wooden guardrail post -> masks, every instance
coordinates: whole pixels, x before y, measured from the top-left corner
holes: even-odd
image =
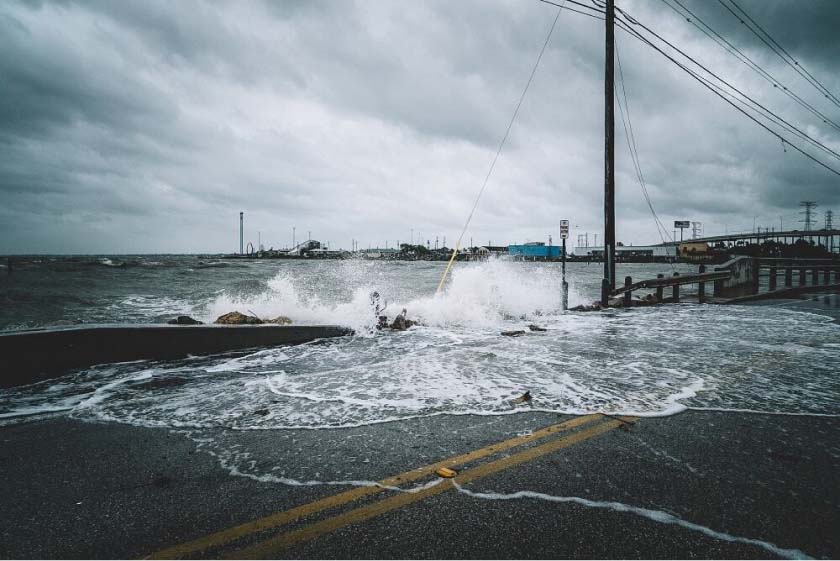
[[[777,271],[776,267],[769,267],[769,271],[768,290],[772,292],[776,290],[777,284]]]
[[[702,304],[705,300],[705,282],[698,282],[698,302]],[[706,272],[706,268],[704,264],[699,265],[699,273],[702,274]]]
[[[785,270],[785,287],[789,288],[792,287],[792,282],[793,272],[791,267],[786,267]]]
[[[804,267],[800,267],[799,272],[799,285],[802,286],[806,284],[806,270]]]
[[[812,285],[819,285],[819,268],[815,266],[812,270]]]
[[[679,284],[674,284],[673,287],[673,302],[678,304],[680,296],[679,291]],[[673,277],[678,277],[680,276],[679,272],[674,272]]]
[[[719,280],[714,280],[713,285],[713,294],[716,298],[722,296],[724,287],[725,280],[721,279],[717,279]]]
[[[663,300],[663,287],[659,285],[656,289],[656,296],[657,302],[661,303]],[[657,274],[657,278],[660,279],[664,278],[664,274],[660,273],[661,274]]]
[[[624,307],[630,307],[632,302],[631,297],[632,292],[628,289],[624,294],[624,300],[623,298]],[[629,288],[632,284],[632,276],[625,276],[625,288]]]

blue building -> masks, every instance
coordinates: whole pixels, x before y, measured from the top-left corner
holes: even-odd
[[[562,247],[555,245],[547,246],[542,242],[532,242],[522,245],[508,245],[508,252],[509,255],[519,259],[533,260],[560,259],[562,252]]]

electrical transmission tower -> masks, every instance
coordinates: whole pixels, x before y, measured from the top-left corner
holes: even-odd
[[[818,204],[814,201],[802,201],[799,206],[805,209],[799,213],[804,215],[804,229],[806,231],[812,231],[812,218],[813,210]]]
[[[829,210],[828,210],[826,211],[825,212],[825,230],[829,230],[833,229],[832,221],[833,215],[833,211]]]

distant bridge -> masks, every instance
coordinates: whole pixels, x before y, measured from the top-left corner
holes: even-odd
[[[707,243],[713,245],[720,242],[729,242],[736,243],[740,241],[758,244],[764,241],[770,240],[785,243],[793,243],[800,239],[815,240],[818,245],[824,245],[830,248],[836,248],[840,247],[837,242],[840,241],[840,229],[807,230],[771,231],[735,233],[722,235],[697,238],[668,242],[659,245],[671,246],[683,243]]]

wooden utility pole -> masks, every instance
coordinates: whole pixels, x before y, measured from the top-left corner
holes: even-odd
[[[615,285],[615,186],[614,163],[614,0],[606,0],[605,83],[605,180],[604,203],[605,220],[604,241],[604,276],[602,282],[602,292],[601,299],[603,307],[607,305],[612,291]]]

